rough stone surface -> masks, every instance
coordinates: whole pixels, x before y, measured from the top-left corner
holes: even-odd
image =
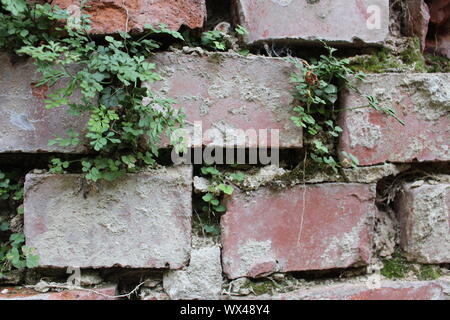
[[[235,0],[236,14],[238,22],[246,28],[250,33],[244,37],[245,43],[252,44],[265,41],[284,41],[282,40],[317,42],[321,39],[332,42],[346,44],[361,41],[368,44],[378,44],[383,42],[389,34],[389,0],[331,0],[309,1],[287,0],[269,0],[265,1],[255,0]],[[375,28],[371,27],[378,22],[380,23]],[[373,20],[374,16],[378,21]]]
[[[80,132],[84,127],[86,119],[82,117],[77,117],[68,115],[65,107],[49,110],[45,109],[43,101],[47,93],[47,88],[43,86],[37,88],[33,84],[41,78],[33,65],[32,60],[23,61],[12,64],[7,54],[0,52],[0,125],[0,153],[9,152],[22,152],[31,153],[44,152],[81,153],[87,150],[82,144],[75,147],[48,146],[49,140],[54,139],[56,135],[65,137],[68,129],[74,129]]]
[[[137,268],[167,268],[176,269],[186,265],[190,258],[191,232],[191,217],[192,167],[188,166],[177,167],[131,174],[112,183],[101,183],[96,190],[92,190],[84,197],[86,190],[82,183],[82,176],[74,174],[70,175],[32,174],[27,175],[25,185],[25,232],[27,245],[36,248],[40,258],[40,267],[110,267],[117,266]]]
[[[185,270],[171,271],[164,275],[163,285],[166,292],[173,300],[186,299],[215,300],[219,299],[222,289],[222,272],[220,256],[220,248],[216,246],[212,247],[207,247],[196,249],[192,251],[190,264]]]
[[[360,93],[346,91],[342,96],[342,104],[347,108],[355,108],[369,105],[365,95],[373,95],[378,99],[382,108],[390,108],[396,111],[397,116],[405,122],[404,126],[392,117],[371,108],[362,108],[344,111],[341,116],[341,126],[344,130],[340,140],[340,151],[345,151],[357,157],[362,165],[373,165],[385,162],[446,161],[450,160],[450,74],[381,74],[377,75],[369,75],[365,82],[359,82],[354,83]]]
[[[204,193],[208,192],[208,188],[210,184],[210,182],[207,178],[195,176],[193,182],[194,191],[197,193]]]
[[[170,300],[170,298],[166,293],[149,289],[145,288],[142,291],[141,289],[140,300],[143,300],[158,301],[161,300]]]
[[[426,43],[426,38],[428,33],[430,18],[430,12],[428,6],[424,0],[409,0],[405,2],[408,6],[408,11],[404,18],[405,29],[407,36],[417,36],[421,41],[422,49],[425,49]]]
[[[115,300],[114,296],[116,295],[117,288],[115,284],[110,286],[104,286],[96,288],[92,288],[93,291],[83,290],[66,290],[58,292],[44,293],[39,293],[33,290],[24,288],[20,289],[12,288],[1,288],[0,293],[0,300]]]
[[[407,165],[382,164],[384,165],[379,165],[367,167],[348,168],[344,168],[343,173],[345,177],[349,182],[368,183],[375,183],[385,177],[397,175],[403,171],[408,169],[411,166]]]
[[[165,80],[150,85],[152,89],[164,95],[172,97],[180,103],[176,105],[185,112],[188,132],[197,137],[194,122],[201,121],[201,128],[199,132],[203,132],[203,138],[201,142],[191,138],[192,145],[222,146],[229,143],[238,147],[253,147],[264,145],[277,147],[278,139],[272,139],[271,129],[279,129],[279,146],[283,148],[291,147],[296,148],[302,146],[302,130],[294,125],[290,118],[292,116],[293,100],[290,83],[291,64],[282,59],[257,56],[244,56],[228,53],[216,53],[203,56],[188,55],[180,53],[162,53],[157,55],[151,60],[159,66],[159,72]],[[239,141],[235,139],[240,130],[254,129],[258,134],[260,129],[267,131],[267,138],[259,134],[259,141]],[[208,130],[215,129],[215,133]],[[228,140],[225,134],[230,135]]]
[[[254,174],[246,174],[242,184],[246,189],[250,189],[255,190],[276,178],[286,173],[286,170],[275,165],[266,166],[261,168]]]
[[[425,183],[417,186],[413,183],[404,183],[402,191],[396,205],[399,217],[401,233],[400,240],[400,245],[406,256],[410,260],[425,263],[450,263],[450,182],[443,182],[438,184],[431,184]]]
[[[363,283],[359,284],[342,284],[323,286],[311,289],[303,290],[298,290],[273,296],[264,295],[257,298],[260,299],[287,300],[446,300],[450,281],[390,281],[384,280],[375,288]]]
[[[248,194],[236,190],[227,204],[227,212],[221,220],[223,249],[222,258],[224,271],[230,279],[246,276],[255,277],[276,272],[334,269],[367,264],[371,254],[370,220],[376,210],[375,203],[375,185],[335,183],[331,184],[307,185],[305,190],[302,185],[280,191],[263,188]]]
[[[379,210],[375,215],[374,222],[374,226],[373,247],[376,248],[376,252],[379,257],[391,257],[394,253],[399,241],[398,240],[398,228],[398,221],[395,217],[395,213],[391,210],[387,211],[388,212]]]
[[[167,25],[174,30],[178,30],[183,24],[191,28],[201,28],[206,18],[206,9],[205,0],[99,0],[96,1],[88,1],[83,12],[91,16],[91,32],[95,34],[109,34],[124,31],[141,32],[146,24],[156,26],[162,23]],[[80,0],[53,0],[53,4],[67,10],[75,16],[80,16]]]
[[[80,281],[80,285],[84,286],[88,286],[97,285],[103,282],[103,278],[96,272],[87,272],[85,271],[81,273]]]

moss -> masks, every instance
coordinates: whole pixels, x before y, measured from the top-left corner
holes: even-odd
[[[265,294],[271,295],[283,292],[288,292],[299,286],[298,285],[300,281],[293,274],[287,273],[279,274],[283,276],[280,278],[278,278],[273,275],[268,277],[255,279],[247,279],[246,284],[241,288],[247,288],[251,290],[257,296]]]
[[[409,38],[409,40],[400,48],[396,52],[388,48],[384,47],[373,52],[372,54],[359,56],[354,58],[351,64],[351,69],[355,71],[361,71],[367,73],[378,73],[401,72],[409,71],[416,72],[427,72],[426,62],[424,57],[421,52],[420,41],[418,38]]]
[[[427,53],[425,56],[428,72],[432,72],[436,73],[440,72],[445,73],[450,72],[450,59],[447,58],[443,56],[440,56]]]
[[[385,260],[383,261],[384,265],[383,269],[381,270],[381,274],[386,277],[390,279],[399,278],[401,279],[406,277],[407,273],[411,270],[411,267],[407,260],[398,252],[397,252],[393,255],[392,259]]]
[[[277,286],[275,283],[268,279],[261,279],[259,280],[252,280],[248,281],[246,285],[242,288],[248,288],[252,290],[255,295],[271,294],[276,288]]]
[[[439,278],[442,274],[439,266],[427,265],[422,265],[418,268],[413,268],[414,264],[407,261],[397,250],[393,255],[392,259],[388,259],[383,261],[384,265],[383,269],[381,270],[381,274],[386,277],[390,279],[401,279],[406,277],[408,273],[412,273],[420,280],[434,280]]]
[[[426,64],[425,59],[422,53],[420,39],[418,38],[410,38],[405,49],[400,52],[399,56],[403,63],[410,66],[413,66],[415,72],[427,72]]]
[[[305,165],[303,165],[303,161],[297,166],[293,169],[280,176],[274,181],[267,184],[270,187],[276,190],[279,189],[283,190],[287,187],[293,186],[299,184],[308,183],[313,180],[318,179],[322,177],[328,182],[345,182],[345,179],[340,175],[335,172],[329,167],[320,164],[308,158]]]
[[[442,274],[440,268],[437,266],[426,265],[422,265],[419,272],[417,276],[420,280],[434,280],[439,278]]]
[[[266,281],[267,282],[262,282],[253,284],[252,288],[256,295],[260,295],[271,292],[274,287],[274,285]]]
[[[351,64],[351,69],[358,72],[359,71],[366,73],[381,73],[385,72],[389,69],[398,69],[400,64],[399,60],[392,60],[389,53],[387,49],[384,48],[379,51],[371,55],[360,56],[356,57]]]

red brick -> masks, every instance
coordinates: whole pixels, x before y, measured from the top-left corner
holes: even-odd
[[[427,50],[433,53],[438,53],[446,56],[450,59],[450,0],[434,0],[429,2],[431,18],[431,22],[433,25],[433,30],[436,30],[431,34],[430,34],[427,40]]]
[[[446,263],[450,263],[450,178],[447,176],[447,182],[442,182],[438,184],[431,184],[425,183],[421,186],[417,186],[412,183],[405,183],[400,193],[396,204],[400,225],[401,236],[400,245],[406,256],[409,260],[425,263],[434,263],[439,264]]]
[[[430,53],[443,55],[450,58],[450,0],[410,0],[405,2],[408,14],[404,16],[404,21],[407,35],[419,37],[422,41],[422,48],[426,49]]]
[[[358,158],[361,165],[372,165],[386,162],[443,161],[450,161],[450,74],[376,74],[368,76],[365,82],[358,81],[354,83],[359,92],[347,91],[342,96],[342,106],[346,108],[355,108],[369,106],[365,95],[373,95],[380,101],[380,107],[393,109],[399,118],[405,122],[404,127],[392,117],[371,108],[362,108],[344,111],[341,115],[341,126],[344,130],[340,142],[340,150],[352,154]]]
[[[6,53],[0,53],[0,110],[1,115],[0,120],[0,153],[9,152],[24,152],[28,153],[45,152],[74,153],[81,153],[87,150],[82,144],[75,147],[48,146],[48,142],[57,135],[65,137],[68,129],[74,129],[78,132],[82,132],[87,119],[83,117],[70,116],[67,112],[67,108],[63,107],[49,110],[45,109],[43,101],[46,97],[48,88],[42,87],[36,87],[32,84],[41,79],[31,61],[12,63]]]
[[[370,219],[376,209],[374,204],[375,186],[364,184],[336,184],[307,185],[305,193],[302,185],[279,191],[263,188],[249,194],[237,191],[227,203],[228,211],[222,218],[223,268],[228,277],[232,279],[245,276],[254,277],[276,272],[333,269],[368,264],[371,253]]]
[[[327,41],[339,43],[358,43],[362,41],[368,44],[377,44],[386,40],[389,32],[389,0],[358,0],[354,1],[342,0],[321,0],[311,4],[306,1],[286,0],[273,0],[269,1],[251,0],[234,0],[237,19],[250,33],[243,39],[249,44],[267,41],[281,41],[318,42],[322,39]],[[369,30],[367,21],[372,17],[371,6],[377,6],[380,11],[380,28]]]
[[[142,32],[145,25],[150,24],[155,26],[161,24],[166,24],[172,29],[177,30],[183,25],[193,28],[202,28],[206,17],[206,9],[205,0],[154,0],[150,1],[146,0],[98,0],[87,2],[84,12],[89,15],[92,22],[91,28],[91,32],[95,34],[109,34],[123,31]],[[80,0],[54,0],[52,3],[72,13],[80,13]]]
[[[442,24],[448,20],[450,16],[450,0],[427,0],[428,4],[429,2],[431,17],[431,22],[441,25]]]
[[[93,288],[88,290],[66,290],[58,292],[40,293],[30,289],[20,288],[21,289],[11,288],[0,288],[0,292],[6,289],[9,292],[5,293],[0,293],[0,300],[115,300],[114,296],[116,295],[117,288],[114,284],[113,286],[105,286],[97,288]]]
[[[136,268],[163,268],[178,269],[187,264],[190,258],[192,205],[191,201],[192,183],[192,166],[181,166],[130,174],[111,183],[104,182],[97,185],[96,189],[86,194],[89,189],[83,188],[82,176],[73,174],[61,175],[44,174],[40,175],[32,174],[27,175],[25,184],[24,217],[26,244],[37,249],[40,267],[67,267],[96,268],[118,266]]]
[[[422,49],[425,49],[426,41],[425,43],[428,32],[430,19],[430,13],[428,5],[425,2],[425,0],[410,0],[405,3],[408,5],[408,14],[406,14],[404,18],[405,30],[408,36],[417,36],[421,41]]]
[[[282,148],[294,148],[302,146],[302,130],[294,125],[290,118],[292,116],[293,100],[290,83],[290,75],[292,71],[292,65],[283,59],[258,56],[251,56],[245,57],[235,54],[216,53],[203,56],[188,55],[180,53],[162,53],[157,55],[151,60],[159,66],[159,72],[164,79],[150,86],[155,91],[159,94],[168,96],[179,101],[177,107],[182,109],[186,115],[187,129],[192,131],[194,121],[202,121],[203,137],[203,145],[216,146],[224,146],[224,141],[208,139],[206,131],[212,128],[217,129],[221,135],[225,129],[243,129],[268,130],[268,146],[277,146],[272,142],[270,129],[279,129],[279,143]],[[255,144],[247,141],[244,146],[253,147],[263,144],[266,139]],[[236,147],[243,147],[243,144],[237,144]],[[192,145],[197,146],[194,140]]]
[[[382,281],[379,287],[375,288],[371,288],[364,283],[352,284],[348,283],[323,286],[310,289],[303,289],[271,296],[266,295],[257,297],[259,299],[286,300],[446,300],[446,292],[450,283],[447,281]]]

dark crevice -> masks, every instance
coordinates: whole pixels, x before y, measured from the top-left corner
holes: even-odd
[[[232,18],[231,14],[232,8],[232,0],[206,0],[207,14],[207,21],[204,29],[210,30],[214,28],[218,24],[222,22],[227,22],[232,23]]]
[[[423,179],[432,178],[439,175],[450,175],[450,165],[446,162],[426,162],[422,163],[399,163],[399,165],[410,165],[409,169],[402,172],[397,175],[391,175],[380,180],[377,184],[377,199],[376,204],[380,210],[395,210],[393,203],[402,184],[406,182],[412,182]]]

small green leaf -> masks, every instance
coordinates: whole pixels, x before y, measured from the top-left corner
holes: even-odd
[[[212,225],[204,225],[203,228],[204,232],[207,233],[214,235],[219,235],[220,233],[220,228],[216,226]]]
[[[10,226],[11,225],[7,222],[2,222],[0,225],[0,231],[5,231],[9,230]]]
[[[224,192],[225,194],[230,195],[232,194],[234,190],[232,186],[227,185],[223,184],[219,184],[219,186],[218,186],[220,190]]]
[[[38,267],[39,263],[39,256],[37,255],[27,255],[26,258],[26,267],[29,268],[34,268]]]
[[[238,25],[235,29],[236,33],[238,33],[240,35],[244,35],[248,34],[248,32],[246,28],[240,25]]]
[[[213,196],[211,193],[208,193],[201,198],[206,202],[208,202],[208,203],[212,201],[214,197]]]
[[[25,242],[25,236],[23,234],[19,233],[12,233],[10,237],[11,244],[14,246],[19,246],[17,245],[21,244]]]
[[[245,174],[244,174],[240,172],[236,173],[232,173],[230,176],[232,180],[240,182],[244,180],[245,178]]]
[[[227,208],[222,204],[218,205],[220,206],[216,206],[213,208],[216,212],[221,213],[226,212]]]

